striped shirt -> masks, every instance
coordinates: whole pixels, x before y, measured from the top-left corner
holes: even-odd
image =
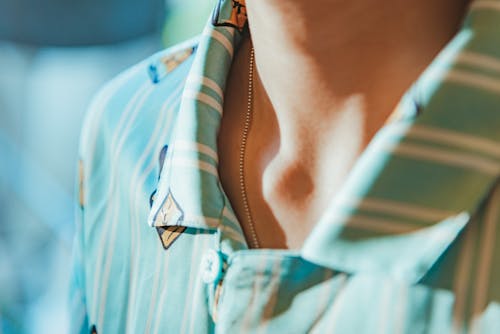
[[[400,103],[401,116],[381,129],[355,164],[343,186],[300,250],[250,249],[221,184],[218,173],[217,132],[222,117],[223,93],[234,50],[242,37],[236,28],[208,24],[201,37],[161,52],[126,71],[101,90],[92,103],[81,137],[79,203],[71,298],[74,332],[91,333],[500,333],[500,18],[500,0],[476,0],[472,4],[460,31],[405,94]],[[219,21],[234,16],[232,2],[227,0],[216,9]]]

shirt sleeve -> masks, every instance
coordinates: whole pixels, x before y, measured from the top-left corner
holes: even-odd
[[[88,185],[91,177],[89,164],[92,159],[93,152],[88,149],[89,138],[93,138],[100,130],[100,125],[93,121],[95,115],[101,102],[112,92],[112,87],[114,81],[109,82],[101,88],[91,100],[86,114],[85,115],[80,137],[76,183],[74,196],[75,210],[75,233],[73,241],[72,266],[71,271],[69,290],[70,333],[83,333],[87,334],[91,333],[91,326],[88,313],[89,303],[87,291],[86,272],[86,259],[91,259],[86,248],[85,235],[86,226],[89,222],[86,219],[87,210],[91,210],[88,199],[90,194]]]

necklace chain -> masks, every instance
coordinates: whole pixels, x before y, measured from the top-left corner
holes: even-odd
[[[259,244],[248,201],[246,184],[245,179],[245,156],[248,136],[251,124],[252,116],[254,73],[254,50],[251,46],[250,56],[248,81],[247,104],[247,110],[246,110],[244,126],[242,134],[239,159],[239,176],[241,195],[245,213],[245,216],[250,235],[250,241],[252,248],[259,248]]]

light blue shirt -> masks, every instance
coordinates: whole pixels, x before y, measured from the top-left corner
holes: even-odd
[[[81,142],[80,216],[76,243],[73,297],[75,331],[87,333],[93,328],[99,333],[496,333],[500,332],[500,189],[498,185],[500,162],[500,1],[476,0],[472,5],[462,28],[401,100],[401,117],[381,129],[357,161],[343,187],[300,250],[250,249],[220,182],[218,171],[217,134],[223,112],[223,93],[233,54],[241,37],[237,29],[208,25],[199,39],[162,52],[126,71],[102,90],[90,107]],[[229,18],[233,9],[231,1],[222,1],[218,18]],[[415,98],[421,112],[416,113]]]

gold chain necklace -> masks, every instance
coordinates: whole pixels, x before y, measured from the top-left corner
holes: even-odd
[[[254,49],[252,45],[250,54],[248,84],[247,101],[247,107],[240,148],[239,163],[239,176],[241,196],[243,203],[247,225],[250,233],[250,243],[252,248],[260,248],[259,244],[248,201],[246,184],[245,179],[245,164],[244,162],[246,150],[248,136],[251,124],[252,116],[254,74]]]

